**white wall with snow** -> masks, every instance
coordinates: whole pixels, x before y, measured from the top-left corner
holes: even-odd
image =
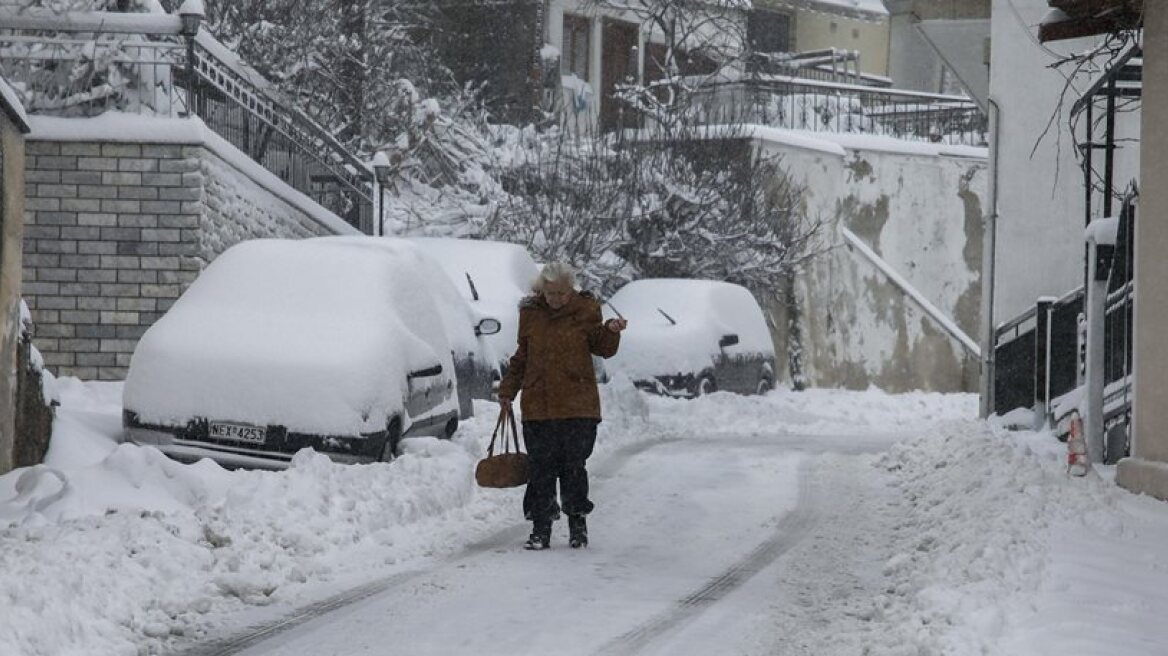
[[[863,254],[847,246],[840,229],[847,228],[903,278],[918,294],[955,323],[967,335],[976,335],[980,321],[982,231],[981,226],[987,178],[984,149],[910,144],[889,138],[818,134],[814,137],[843,149],[841,155],[826,148],[807,148],[806,139],[787,140],[776,130],[761,141],[767,152],[780,154],[795,179],[807,187],[805,203],[810,218],[823,220],[823,253],[801,272],[797,285],[805,374],[809,385],[863,388],[873,385],[892,391],[919,389],[952,391],[977,389],[977,359],[943,325],[932,318]],[[780,342],[786,342],[785,310],[775,307]],[[779,343],[775,347],[782,363],[787,344]]]

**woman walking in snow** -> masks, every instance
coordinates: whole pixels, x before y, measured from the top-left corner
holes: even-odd
[[[609,358],[617,352],[626,321],[614,318],[602,323],[600,304],[590,293],[575,290],[575,273],[567,263],[555,262],[545,265],[533,285],[533,294],[521,300],[517,346],[499,388],[499,403],[507,407],[520,391],[523,432],[529,458],[529,479],[523,502],[524,516],[534,524],[526,549],[548,549],[553,523],[560,515],[561,506],[556,499],[557,480],[564,513],[568,516],[570,544],[574,549],[588,545],[586,517],[594,507],[588,496],[589,485],[585,462],[593,451],[600,414],[600,402],[591,355]]]

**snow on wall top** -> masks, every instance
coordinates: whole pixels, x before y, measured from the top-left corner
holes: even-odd
[[[198,118],[172,118],[111,111],[92,118],[71,118],[35,116],[30,120],[32,131],[27,138],[38,141],[92,141],[118,143],[143,143],[201,145],[211,150],[252,180],[338,234],[359,234],[359,231],[303,193],[295,189],[209,128]]]

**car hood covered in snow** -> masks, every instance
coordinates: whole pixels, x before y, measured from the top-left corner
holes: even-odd
[[[401,257],[387,257],[379,251],[317,241],[255,240],[236,245],[213,261],[163,318],[148,330],[136,348],[125,385],[124,406],[145,422],[179,426],[196,417],[285,426],[292,431],[322,434],[355,434],[382,431],[391,415],[401,407],[406,372],[440,364],[453,376],[450,344],[444,332],[431,328],[442,323],[410,268],[418,254],[405,248]]]
[[[686,373],[697,374],[712,366],[721,355],[774,357],[773,343],[761,311],[751,293],[741,286],[718,281],[667,279],[645,279],[629,283],[616,292],[604,308],[605,318],[617,317],[617,313],[630,321],[617,354],[607,362],[610,373],[623,373],[636,380]],[[719,339],[730,334],[739,336],[739,344],[719,349]]]

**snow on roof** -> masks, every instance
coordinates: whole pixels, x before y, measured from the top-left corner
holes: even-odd
[[[718,342],[722,336],[732,334],[739,336],[739,344],[726,348],[726,353],[734,355],[761,354],[773,358],[773,342],[761,310],[750,292],[741,286],[720,281],[677,279],[644,279],[628,283],[614,294],[604,308],[606,317],[624,316],[630,322],[623,336],[621,349],[611,360],[610,370],[624,372],[635,379],[686,372],[698,373],[711,366],[719,353]]]
[[[479,351],[473,328],[477,318],[455,284],[446,275],[441,263],[409,240],[393,238],[379,238],[363,236],[333,236],[314,238],[309,241],[335,245],[344,245],[372,250],[394,260],[397,266],[407,268],[425,286],[416,288],[404,298],[397,299],[398,308],[404,307],[405,300],[410,302],[409,316],[403,316],[403,320],[416,332],[420,334],[431,330],[433,325],[413,321],[426,316],[425,312],[419,312],[412,306],[416,302],[434,305],[437,309],[451,345],[457,355],[467,355]]]
[[[384,252],[320,240],[263,240],[246,241],[230,248],[211,263],[165,315],[144,334],[133,355],[124,391],[125,408],[139,413],[143,421],[179,426],[196,417],[286,426],[289,430],[325,434],[359,434],[384,430],[392,414],[400,407],[406,372],[439,364],[453,372],[450,343],[445,332],[432,329],[441,324],[416,258],[386,257]]]
[[[851,9],[868,13],[882,15],[888,15],[888,11],[882,0],[812,0],[814,4]]]
[[[758,3],[764,6],[775,4],[802,9],[815,10],[842,14],[857,18],[871,20],[886,17],[889,13],[882,0],[771,0],[767,3]]]
[[[523,247],[516,244],[494,241],[446,238],[415,238],[408,240],[436,259],[458,287],[463,296],[469,300],[474,299],[466,279],[468,273],[473,279],[480,299],[516,302],[531,291],[531,285],[538,274],[538,269],[530,254]]]

